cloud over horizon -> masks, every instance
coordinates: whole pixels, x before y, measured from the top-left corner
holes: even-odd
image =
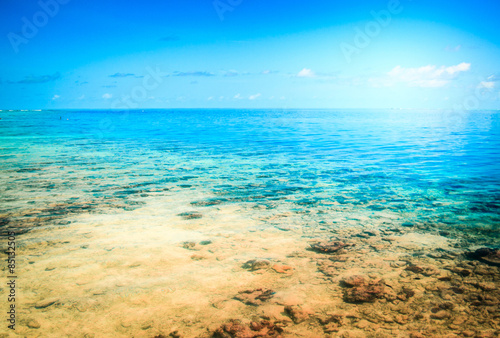
[[[173,71],[173,76],[180,76],[178,77],[187,76],[191,76],[206,77],[210,77],[215,76],[215,74],[207,71],[195,71],[183,72],[175,71],[174,73]]]
[[[120,78],[134,76],[136,75],[133,73],[114,73],[116,74],[109,75],[109,77],[116,78]]]
[[[249,100],[254,100],[260,97],[261,95],[262,94],[258,93],[254,95],[251,95],[249,96]]]
[[[304,68],[297,74],[297,77],[310,78],[315,77],[315,73],[310,69]]]
[[[446,85],[460,73],[470,70],[471,63],[462,62],[461,64],[446,67],[446,66],[437,67],[436,65],[429,65],[416,68],[405,68],[398,65],[388,72],[389,79],[395,83],[406,83],[410,86],[421,87],[442,87]]]
[[[25,78],[21,80],[13,82],[9,82],[11,83],[24,84],[39,84],[54,81],[61,78],[61,74],[58,72],[52,75],[33,76],[33,75],[29,76],[25,76]]]

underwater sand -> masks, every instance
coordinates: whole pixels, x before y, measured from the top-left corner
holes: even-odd
[[[452,123],[434,112],[412,112],[410,124],[397,113],[300,111],[211,111],[157,111],[125,115],[108,112],[5,112],[1,121],[1,191],[0,230],[17,232],[17,322],[15,334],[2,325],[1,336],[52,337],[497,337],[500,333],[500,272],[494,249],[499,247],[500,141],[499,114],[483,112]],[[114,130],[96,127],[103,119],[111,119]],[[490,248],[490,256],[474,254],[480,248]],[[7,288],[3,284],[0,291],[6,296]],[[2,301],[3,314],[8,302]],[[6,277],[6,263],[1,267]]]

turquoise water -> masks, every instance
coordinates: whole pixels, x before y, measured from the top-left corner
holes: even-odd
[[[415,330],[434,336],[453,332],[460,335],[463,327],[494,336],[499,281],[498,266],[470,260],[464,253],[483,247],[498,248],[500,216],[500,113],[486,111],[457,114],[443,111],[217,110],[153,110],[122,112],[98,111],[1,111],[0,116],[0,233],[16,232],[17,315],[19,336],[118,337],[161,337],[178,330],[184,337],[207,337],[233,318],[247,324],[262,317],[284,327],[284,337],[324,337],[337,330],[340,337],[356,336],[407,337]],[[342,280],[361,279],[381,292],[360,304]],[[295,325],[286,314],[288,304],[312,315],[308,321]],[[264,289],[271,298],[258,305],[248,305],[241,297]],[[344,318],[334,325],[324,318],[327,314]],[[321,246],[341,248],[333,253],[313,249]],[[247,268],[257,261],[263,269]],[[7,312],[7,301],[0,310]]]
[[[298,110],[156,110],[121,112],[109,111],[76,111],[2,111],[0,123],[1,188],[0,200],[3,223],[12,228],[28,228],[59,222],[72,213],[103,212],[115,209],[132,210],[146,204],[149,198],[175,194],[178,190],[190,191],[189,207],[197,209],[224,204],[239,204],[260,218],[283,212],[301,216],[294,224],[305,228],[334,223],[357,214],[375,215],[390,211],[401,215],[400,221],[423,227],[442,226],[457,229],[479,228],[493,230],[490,235],[498,237],[496,228],[500,220],[500,113],[493,111],[470,112],[460,115],[442,111],[417,111],[395,110],[384,111]],[[38,209],[37,219],[28,226],[24,220],[34,217],[29,211],[34,208]],[[339,212],[332,221],[332,203]]]

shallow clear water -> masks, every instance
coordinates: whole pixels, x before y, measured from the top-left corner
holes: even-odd
[[[219,204],[243,204],[259,216],[288,211],[301,214],[302,226],[310,226],[329,219],[328,208],[333,202],[346,213],[375,214],[389,210],[399,213],[405,221],[443,223],[459,227],[492,227],[499,222],[500,194],[500,114],[488,111],[474,112],[457,116],[443,111],[366,111],[295,110],[289,111],[259,110],[150,110],[129,112],[91,111],[2,112],[0,123],[1,213],[17,215],[11,221],[22,221],[23,211],[55,203],[72,205],[71,213],[94,211],[104,207],[129,210],[140,207],[153,196],[176,194],[172,190],[189,190],[186,207],[198,209]],[[67,213],[48,208],[39,220],[43,224],[43,218]]]
[[[447,111],[361,110],[150,110],[125,112],[103,111],[0,111],[0,231],[17,233],[18,315],[17,333],[21,336],[116,337],[161,337],[178,330],[183,337],[208,337],[231,318],[247,323],[267,318],[284,330],[283,337],[409,337],[412,332],[434,337],[446,334],[494,336],[500,332],[500,271],[496,263],[471,261],[465,252],[500,246],[500,112],[485,111],[456,114]],[[362,291],[347,288],[344,280],[353,275],[364,275],[364,286],[381,292],[364,299]],[[243,295],[263,289],[272,289],[264,301],[250,305]],[[283,306],[294,306],[310,319],[297,323]],[[313,245],[342,242],[338,251],[326,252]],[[265,260],[264,269],[247,268],[252,260]],[[5,314],[7,302],[0,302],[0,311]],[[11,332],[1,325],[0,334]]]

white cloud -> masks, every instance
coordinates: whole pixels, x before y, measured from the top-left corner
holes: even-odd
[[[258,94],[252,95],[249,96],[249,100],[254,100],[260,97],[261,95],[259,92]]]
[[[455,66],[452,66],[444,68],[445,73],[446,72],[452,75],[456,73],[462,72],[470,70],[470,67],[471,65],[472,64],[463,62]],[[440,69],[441,73],[443,70],[441,69]],[[441,67],[442,68],[445,66]]]
[[[495,82],[491,81],[484,81],[480,82],[480,83],[478,87],[481,88],[493,89],[495,85]]]
[[[210,101],[214,99],[214,98],[215,97],[211,96],[206,99],[209,101]]]
[[[78,100],[83,100],[85,97],[84,93],[83,96],[82,94],[79,98],[78,96]]]
[[[239,93],[235,95],[234,98],[235,99],[241,99],[242,98],[240,94]]]
[[[108,99],[112,98],[112,94],[106,93],[102,95],[102,98],[107,99]]]
[[[388,74],[392,84],[399,82],[404,82],[411,86],[424,87],[442,87],[446,85],[460,73],[467,71],[470,69],[471,64],[463,62],[457,65],[447,67],[445,66],[438,67],[434,65],[429,65],[417,68],[404,68],[399,65],[392,69]]]
[[[52,98],[52,100],[56,100],[61,97],[58,95],[54,95]]]
[[[315,73],[310,69],[304,68],[304,69],[300,71],[297,75],[298,77],[302,77],[311,78],[315,76]]]

